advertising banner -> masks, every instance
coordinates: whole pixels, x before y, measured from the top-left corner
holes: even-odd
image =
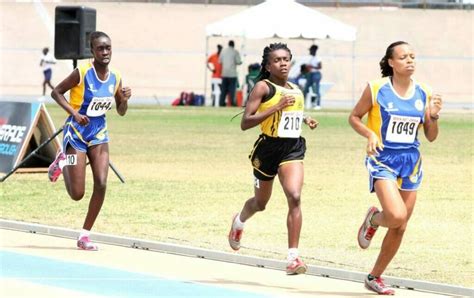
[[[54,125],[43,103],[31,102],[18,102],[0,101],[0,172],[6,173],[12,170],[18,164],[19,164],[26,155],[31,152],[44,140],[48,139],[48,137],[54,134],[55,130]],[[58,139],[55,139],[50,145],[40,152],[36,158],[32,159],[30,163],[25,165],[27,171],[29,167],[35,169],[41,168],[40,171],[44,171],[48,163],[54,160],[56,150],[61,147]]]

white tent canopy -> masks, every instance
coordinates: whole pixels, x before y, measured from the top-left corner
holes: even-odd
[[[313,40],[318,39],[330,39],[342,41],[353,41],[353,46],[356,39],[356,28],[341,22],[315,10],[298,3],[293,0],[268,0],[264,2],[206,26],[206,57],[208,52],[208,39],[213,36],[228,37],[240,37],[244,39],[285,38],[296,38]],[[353,73],[352,92],[354,98],[354,45],[353,48]],[[207,74],[204,81],[207,86]]]
[[[354,41],[356,38],[356,28],[346,24],[296,2],[292,0],[267,0],[266,2],[252,7],[222,20],[212,23],[206,26],[206,36],[235,36],[253,39],[259,39],[277,37],[281,38],[330,39],[345,41]]]

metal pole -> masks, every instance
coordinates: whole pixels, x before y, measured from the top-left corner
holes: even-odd
[[[29,154],[15,167],[8,173],[3,177],[0,180],[0,182],[3,182],[19,168],[24,164],[32,157],[41,149],[47,145],[49,143],[58,135],[63,131],[64,127],[64,126],[57,131],[49,138],[41,144],[33,151]]]
[[[109,161],[109,165],[110,167],[122,183],[125,183],[125,181],[123,177],[116,168],[110,160]]]

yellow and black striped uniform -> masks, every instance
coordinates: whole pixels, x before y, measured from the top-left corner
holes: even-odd
[[[254,170],[254,175],[257,179],[267,181],[272,180],[276,175],[280,166],[286,163],[303,161],[306,149],[305,140],[301,135],[301,130],[303,121],[304,101],[304,97],[300,89],[296,85],[289,83],[290,88],[286,88],[275,84],[268,80],[265,80],[270,90],[269,94],[262,101],[256,113],[260,113],[278,104],[284,94],[295,96],[295,104],[271,115],[261,123],[261,129],[262,133],[256,142],[249,156]]]
[[[288,83],[291,88],[286,88],[275,84],[268,80],[264,81],[269,85],[270,93],[268,99],[261,103],[257,111],[258,114],[278,104],[284,94],[294,96],[295,100],[294,105],[287,107],[281,111],[275,113],[266,119],[261,124],[261,130],[263,134],[273,137],[291,137],[296,138],[300,136],[301,132],[301,127],[303,120],[304,102],[304,98],[303,94],[297,85],[289,82]]]

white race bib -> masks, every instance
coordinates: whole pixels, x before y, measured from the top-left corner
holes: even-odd
[[[103,115],[109,110],[112,108],[112,102],[113,98],[111,97],[93,97],[88,107],[87,112],[87,116],[94,117],[102,116]]]
[[[302,128],[303,116],[303,111],[283,111],[279,124],[278,129],[278,137],[291,138],[296,138],[300,137]]]
[[[386,140],[391,142],[400,143],[414,143],[417,131],[420,121],[420,117],[402,116],[395,115],[391,115],[388,127],[386,133]]]

